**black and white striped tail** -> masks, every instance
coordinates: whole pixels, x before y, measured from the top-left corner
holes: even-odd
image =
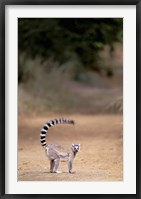
[[[42,146],[46,146],[46,134],[49,128],[54,125],[59,124],[74,124],[74,121],[72,120],[59,119],[55,119],[53,120],[52,120],[44,124],[43,128],[41,130],[40,138],[41,144]]]

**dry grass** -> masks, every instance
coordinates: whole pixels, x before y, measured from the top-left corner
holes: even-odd
[[[61,113],[61,114],[66,112],[70,114],[77,113],[84,114],[82,113],[91,114],[109,112],[121,113],[122,107],[122,100],[120,102],[120,106],[116,108],[116,103],[120,97],[122,98],[122,76],[116,76],[111,79],[101,76],[92,72],[88,74],[91,80],[91,83],[85,83],[77,82],[67,79],[59,70],[50,72],[49,74],[45,73],[43,69],[37,68],[34,72],[35,79],[31,79],[27,82],[19,85],[18,93],[19,97],[19,114],[43,114],[49,112],[57,113]]]

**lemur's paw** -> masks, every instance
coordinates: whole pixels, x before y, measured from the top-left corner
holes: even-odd
[[[62,171],[57,171],[54,173],[62,173]]]
[[[74,171],[69,171],[70,175],[71,174],[77,173]]]
[[[60,171],[50,171],[50,173],[63,173]]]

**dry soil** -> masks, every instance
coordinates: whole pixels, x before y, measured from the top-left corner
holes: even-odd
[[[74,126],[66,125],[57,125],[49,129],[47,137],[47,143],[54,143],[62,147],[69,152],[72,143],[76,143],[81,144],[81,149],[74,160],[73,167],[74,174],[69,174],[68,171],[66,162],[61,162],[60,166],[61,174],[49,173],[49,161],[45,154],[44,150],[40,143],[40,130],[46,121],[53,119],[60,116],[53,115],[50,117],[33,117],[25,118],[19,116],[18,145],[18,181],[123,181],[123,142],[122,119],[122,115],[73,115],[65,116],[65,118],[70,119],[74,119],[76,123]]]

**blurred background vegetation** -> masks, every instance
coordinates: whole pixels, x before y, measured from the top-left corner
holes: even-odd
[[[119,18],[38,18],[18,18],[18,72],[19,94],[19,113],[45,113],[50,112],[63,113],[67,111],[67,113],[98,113],[104,110],[104,111],[120,113],[122,112],[122,60],[123,26],[123,19]]]

